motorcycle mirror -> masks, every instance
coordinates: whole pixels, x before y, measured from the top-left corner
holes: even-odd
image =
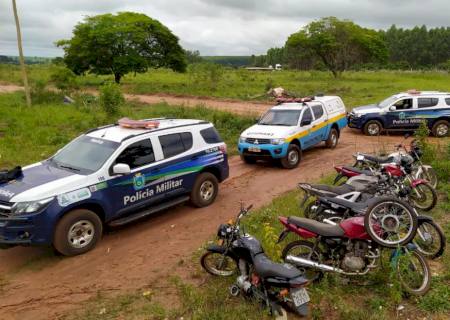
[[[249,211],[253,206],[253,204],[252,204],[248,207],[247,207],[246,211]]]

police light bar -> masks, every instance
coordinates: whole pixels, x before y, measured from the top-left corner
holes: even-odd
[[[420,94],[421,92],[415,89],[411,89],[406,92],[409,94]]]
[[[154,129],[159,127],[159,121],[151,120],[135,120],[125,117],[118,120],[118,123],[120,127],[136,129],[140,128],[147,129]]]

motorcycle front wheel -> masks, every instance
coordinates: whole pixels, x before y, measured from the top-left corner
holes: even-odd
[[[429,266],[425,259],[422,255],[415,251],[407,251],[400,254],[396,259],[396,268],[400,282],[403,288],[407,293],[412,295],[419,296],[423,295],[430,289],[431,281],[431,275]]]
[[[433,209],[437,202],[437,194],[434,188],[430,184],[426,183],[421,183],[411,188],[410,198],[414,207],[421,210],[425,211],[429,211]]]
[[[415,238],[413,239],[413,243],[416,245],[417,249],[420,253],[426,257],[433,259],[439,258],[443,253],[445,249],[446,243],[446,239],[444,234],[441,228],[437,224],[432,221],[424,221],[419,224]]]
[[[364,218],[364,223],[366,231],[373,240],[380,245],[385,247],[394,248],[400,245],[405,245],[413,240],[416,234],[418,225],[418,218],[416,213],[412,207],[406,202],[390,197],[382,197],[372,203],[366,211]]]
[[[202,268],[212,275],[217,276],[227,277],[235,274],[237,270],[237,265],[235,260],[228,256],[217,252],[208,251],[204,254],[203,254],[200,260]]]

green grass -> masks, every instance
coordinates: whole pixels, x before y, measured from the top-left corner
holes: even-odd
[[[136,75],[130,74],[124,77],[122,84],[127,92],[144,94],[161,93],[241,99],[245,100],[260,99],[268,99],[264,95],[268,88],[281,86],[289,91],[304,95],[309,95],[318,93],[335,94],[341,96],[348,108],[380,101],[386,97],[398,92],[414,88],[421,90],[450,90],[450,74],[446,72],[420,71],[352,71],[344,72],[341,78],[335,80],[329,72],[319,71],[290,71],[286,70],[277,72],[253,72],[242,69],[226,69],[218,81],[212,81],[195,82],[195,78],[189,73],[176,73],[169,70],[159,69]],[[21,83],[19,66],[7,65],[0,65],[0,82],[6,82]],[[50,65],[34,65],[29,67],[31,82],[38,80],[48,81],[54,66]],[[103,76],[87,75],[77,78],[80,85],[97,87],[105,81],[111,81],[113,76]]]
[[[77,136],[91,128],[114,122],[120,117],[125,116],[132,118],[170,117],[183,118],[194,118],[207,120],[213,122],[227,144],[230,154],[236,153],[236,146],[239,135],[242,131],[253,123],[253,119],[234,115],[220,111],[212,111],[202,107],[190,108],[179,106],[170,106],[166,104],[148,105],[133,103],[129,103],[121,109],[121,113],[115,117],[109,117],[99,108],[94,104],[89,107],[78,107],[74,105],[65,105],[59,102],[43,103],[29,108],[25,107],[23,94],[19,93],[0,95],[0,168],[29,164],[46,158]],[[52,97],[52,101],[63,100]]]

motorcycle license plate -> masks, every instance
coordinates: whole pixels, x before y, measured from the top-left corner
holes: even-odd
[[[261,149],[257,147],[250,147],[247,149],[251,152],[257,152],[257,153],[261,152]]]
[[[310,298],[305,288],[298,288],[300,289],[295,289],[291,291],[291,296],[293,300],[295,306],[298,307],[310,301]]]

